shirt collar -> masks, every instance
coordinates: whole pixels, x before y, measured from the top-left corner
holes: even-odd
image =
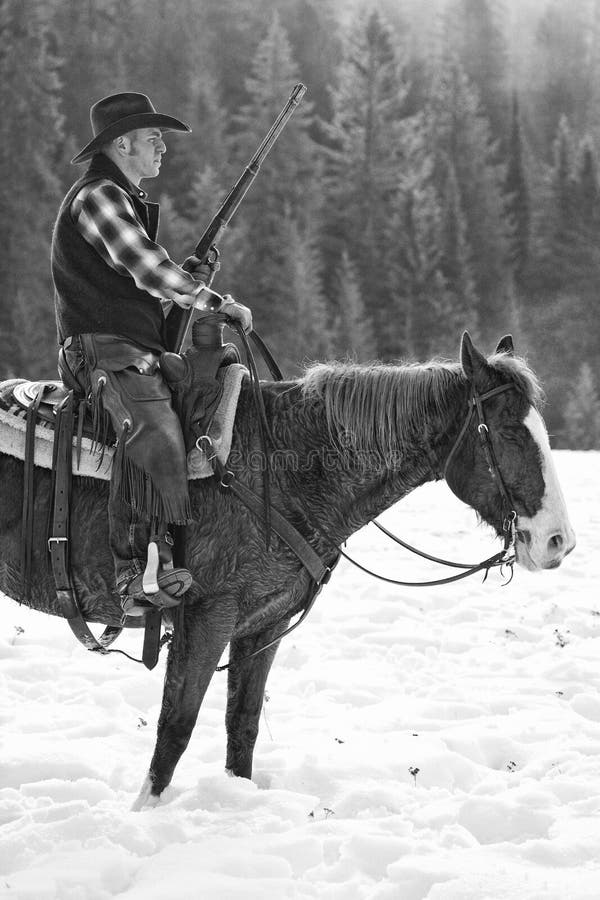
[[[107,156],[103,153],[98,153],[93,156],[88,171],[107,176],[123,187],[130,195],[134,196],[144,202],[148,195],[141,187],[132,183],[121,169]]]

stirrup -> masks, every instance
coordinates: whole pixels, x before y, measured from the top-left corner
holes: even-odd
[[[157,579],[158,590],[148,593],[143,590],[143,575],[139,574],[119,586],[118,591],[121,598],[121,606],[124,613],[128,615],[137,616],[143,615],[150,609],[156,608],[167,609],[179,606],[182,601],[182,596],[190,587],[192,583],[192,575],[184,568],[174,568],[160,573]]]
[[[154,534],[147,548],[147,561],[143,576],[143,590],[145,594],[156,594],[159,590],[158,578],[161,571],[173,571],[173,565],[172,551],[173,543],[173,539],[167,531],[162,538]]]

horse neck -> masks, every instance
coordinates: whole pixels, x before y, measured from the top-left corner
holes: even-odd
[[[299,459],[314,457],[317,463],[292,480],[303,505],[315,526],[328,532],[337,542],[342,541],[415,488],[425,483],[442,477],[443,463],[460,428],[466,403],[466,381],[457,367],[398,368],[398,395],[392,398],[399,406],[389,414],[397,423],[397,428],[392,427],[390,434],[394,439],[390,446],[374,446],[368,435],[380,432],[382,420],[376,394],[366,404],[373,414],[363,421],[357,440],[344,446],[332,427],[325,400],[308,396],[302,405],[295,402],[290,413],[297,424],[287,442],[290,447],[292,439]],[[347,422],[349,434],[356,427],[355,420]]]

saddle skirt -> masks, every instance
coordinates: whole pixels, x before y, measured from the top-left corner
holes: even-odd
[[[25,459],[26,427],[26,410],[34,402],[40,388],[45,386],[44,398],[39,408],[35,434],[34,465],[52,470],[54,434],[54,410],[65,398],[67,390],[60,381],[32,382],[19,379],[0,383],[0,451],[21,460]],[[221,394],[207,430],[214,451],[221,464],[226,465],[230,453],[236,410],[243,379],[249,372],[242,363],[231,363],[220,371],[219,377],[223,379]],[[73,475],[109,481],[111,474],[112,462],[115,451],[113,446],[97,446],[90,437],[81,437],[81,454],[77,461],[77,435],[73,439]],[[188,479],[208,478],[214,474],[212,466],[203,449],[194,445],[188,453]]]

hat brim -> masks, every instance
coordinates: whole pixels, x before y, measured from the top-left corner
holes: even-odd
[[[189,125],[173,117],[164,114],[147,112],[125,117],[112,124],[100,132],[71,160],[71,164],[78,164],[88,160],[106,144],[115,138],[134,130],[154,126],[166,132],[171,131],[190,133],[191,129]]]

